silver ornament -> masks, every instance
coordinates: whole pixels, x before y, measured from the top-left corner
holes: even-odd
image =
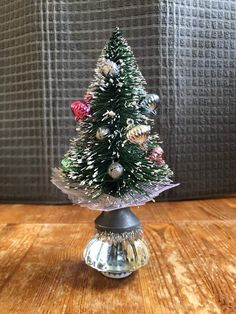
[[[110,129],[107,127],[99,127],[96,132],[96,138],[99,140],[103,140],[107,138],[110,134]]]
[[[153,112],[157,107],[160,102],[160,99],[158,95],[156,94],[147,94],[143,100],[141,101],[140,105],[145,108],[146,108],[151,112]]]
[[[151,127],[148,125],[138,125],[134,127],[127,132],[127,139],[131,142],[136,144],[140,144],[140,145],[144,143],[147,139],[151,130]]]
[[[108,172],[109,176],[113,178],[113,179],[117,179],[121,177],[123,173],[124,169],[122,165],[117,162],[113,162],[108,168]]]
[[[103,75],[108,76],[106,75],[115,76],[118,74],[119,68],[118,70],[118,66],[115,62],[108,60],[105,59],[103,63],[100,66],[100,71]]]

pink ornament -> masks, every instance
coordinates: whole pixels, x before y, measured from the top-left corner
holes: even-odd
[[[149,154],[148,153],[148,158],[155,162],[159,165],[164,165],[165,163],[165,162],[163,158],[163,153],[164,153],[163,149],[159,146],[152,148]]]
[[[84,101],[87,103],[88,103],[93,99],[93,95],[91,93],[87,92],[84,97]]]
[[[89,116],[91,108],[90,107],[87,103],[88,102],[82,101],[74,101],[70,106],[73,113],[76,121],[82,120],[88,116]]]
[[[165,164],[165,160],[161,157],[157,157],[155,161],[158,165],[162,165],[161,166]]]

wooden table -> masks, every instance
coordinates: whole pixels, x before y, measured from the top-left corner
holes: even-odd
[[[150,244],[151,257],[148,265],[124,280],[108,279],[85,265],[82,259],[83,248],[93,233],[93,220],[98,213],[70,205],[0,205],[0,314],[18,313],[22,314],[33,313],[100,313],[118,313],[132,314],[153,313],[157,314],[190,313],[236,313],[236,198],[226,198],[226,199],[152,203],[134,210],[145,226],[145,235]]]

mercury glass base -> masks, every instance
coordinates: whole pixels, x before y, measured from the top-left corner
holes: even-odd
[[[96,233],[92,239],[88,242],[84,252],[84,257],[86,264],[102,273],[106,277],[118,279],[124,278],[128,276],[137,269],[147,264],[149,256],[148,247],[142,235],[142,230],[139,219],[132,212],[130,208],[126,207],[109,212],[103,212],[95,220]]]
[[[134,271],[147,264],[149,256],[148,248],[146,243],[142,236],[142,230],[139,228],[138,230],[120,233],[104,232],[97,231],[95,235],[88,243],[84,251],[84,258],[87,265],[101,272],[107,277],[120,279],[129,276]]]

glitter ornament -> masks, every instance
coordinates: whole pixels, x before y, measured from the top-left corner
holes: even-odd
[[[164,165],[165,163],[164,159],[163,158],[163,153],[164,153],[163,149],[159,146],[152,148],[148,155],[148,158],[155,162],[159,165]]]
[[[88,102],[82,101],[74,101],[70,106],[73,113],[75,117],[76,122],[77,121],[85,119],[88,115],[89,116],[91,108],[90,107],[87,103]]]
[[[108,170],[108,172],[109,176],[113,178],[114,179],[118,179],[122,176],[124,169],[122,165],[117,162],[112,163],[109,167]]]
[[[107,138],[110,134],[110,129],[107,127],[99,127],[96,132],[96,138],[99,140],[103,140]]]
[[[134,127],[127,132],[127,139],[131,142],[136,144],[140,144],[140,145],[144,143],[147,139],[149,135],[151,128],[149,125],[138,125]]]
[[[159,105],[160,101],[160,99],[158,95],[154,94],[147,94],[143,100],[141,101],[140,105],[148,111],[150,112],[154,112],[158,105]]]
[[[105,59],[105,61],[101,64],[99,69],[101,73],[105,76],[109,75],[111,76],[115,76],[117,75],[119,70],[117,64],[115,62]]]

